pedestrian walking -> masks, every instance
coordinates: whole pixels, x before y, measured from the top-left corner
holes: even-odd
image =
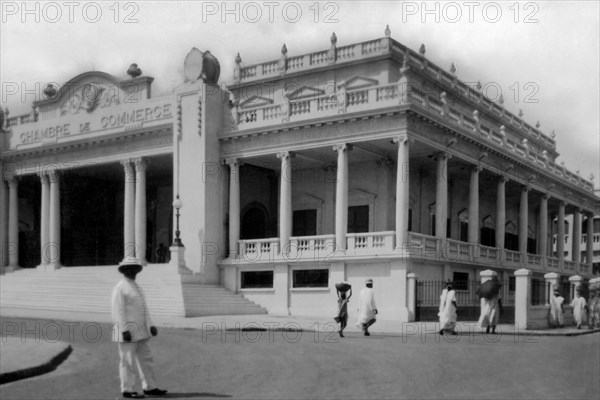
[[[444,335],[444,331],[453,335],[457,335],[455,330],[457,319],[457,310],[456,297],[452,282],[448,281],[445,286],[440,297],[440,305],[438,314],[440,323],[440,335]]]
[[[344,337],[343,331],[347,325],[348,317],[348,303],[352,293],[351,285],[345,281],[340,283],[336,284],[336,290],[338,298],[338,311],[336,316],[334,320],[341,325],[340,326],[339,333],[340,337]]]
[[[136,275],[143,270],[138,259],[127,259],[120,264],[118,270],[125,276],[115,287],[112,294],[113,341],[118,343],[120,361],[119,370],[122,396],[126,398],[144,398],[144,395],[159,396],[165,395],[167,391],[158,388],[153,367],[153,360],[150,348],[148,344],[150,337],[158,334],[157,328],[153,324],[150,318],[143,291],[135,281]],[[136,384],[135,365],[138,369],[144,394],[140,394],[134,389]]]
[[[589,287],[590,299],[588,306],[588,328],[593,329],[600,326],[600,289],[596,284]]]
[[[480,298],[480,317],[478,321],[478,325],[486,330],[486,334],[489,334],[491,329],[493,334],[495,334],[496,329],[499,319],[502,304],[499,295],[501,285],[496,275],[494,275],[491,279],[481,284],[477,290],[477,293]]]
[[[581,294],[581,289],[578,285],[575,292],[575,296],[571,302],[571,306],[573,310],[573,315],[574,319],[577,329],[581,329],[582,323],[587,320],[586,315],[586,310],[588,309],[586,300]]]
[[[550,312],[550,326],[557,326],[561,328],[564,327],[564,305],[563,307],[564,299],[558,289],[554,289],[553,294],[551,297],[550,302],[551,307]]]
[[[494,295],[491,299],[487,299],[482,297],[480,301],[481,312],[480,317],[478,323],[480,327],[486,329],[486,334],[490,334],[490,327],[492,335],[496,333],[496,328],[498,324],[501,311],[502,304],[501,300],[498,295]]]
[[[373,287],[373,279],[366,279],[365,286],[361,291],[359,295],[359,318],[357,326],[364,331],[364,336],[370,336],[368,328],[376,322],[376,316],[378,312],[374,296]]]

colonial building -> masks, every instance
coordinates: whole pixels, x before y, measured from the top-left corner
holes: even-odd
[[[80,74],[58,90],[46,88],[47,99],[35,103],[31,114],[6,117],[2,137],[2,230],[4,283],[34,266],[43,277],[76,268],[79,274],[117,264],[124,256],[135,255],[164,280],[172,279],[190,286],[217,285],[250,300],[274,314],[331,316],[335,307],[335,282],[346,280],[359,289],[367,278],[373,278],[381,318],[407,321],[426,317],[425,309],[438,301],[440,281],[455,280],[461,302],[475,306],[472,282],[480,279],[482,270],[493,270],[505,281],[503,296],[509,306],[514,292],[514,270],[530,269],[533,282],[552,271],[563,277],[592,278],[592,245],[581,258],[580,233],[593,237],[594,184],[554,162],[559,155],[554,139],[503,107],[502,99],[492,100],[459,79],[453,64],[447,71],[428,60],[424,46],[416,52],[391,38],[388,29],[384,38],[339,47],[334,33],[328,49],[304,55],[289,55],[285,44],[275,60],[246,66],[238,53],[232,79],[219,86],[219,64],[212,55],[193,49],[185,59],[185,82],[168,96],[152,97],[152,80],[133,65],[126,80],[99,71]],[[565,218],[573,216],[572,260],[565,259]],[[160,245],[171,246],[171,264],[161,264]],[[551,241],[557,236],[556,256]]]

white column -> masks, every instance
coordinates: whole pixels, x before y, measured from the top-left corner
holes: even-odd
[[[496,222],[495,243],[495,247],[501,250],[505,248],[505,227],[506,221],[505,198],[505,190],[506,178],[502,176],[498,178],[497,188],[496,211]]]
[[[7,248],[8,256],[8,264],[7,271],[13,271],[20,269],[18,255],[19,246],[18,229],[18,177],[11,175],[6,177],[9,189],[9,200],[8,223],[8,244]]]
[[[408,240],[409,198],[409,139],[407,135],[403,135],[393,138],[393,142],[398,144],[398,154],[396,180],[396,190],[395,219],[396,241],[395,246],[397,249],[406,247]]]
[[[564,227],[565,219],[565,203],[561,201],[559,204],[557,222],[557,244],[556,248],[557,254],[557,258],[560,260],[564,260],[564,255],[565,233]]]
[[[528,224],[528,194],[529,188],[524,185],[521,189],[520,203],[519,210],[519,239],[518,246],[519,252],[523,253],[527,253]]]
[[[146,240],[147,213],[146,206],[146,171],[148,164],[144,159],[136,159],[134,163],[136,172],[135,197],[135,256],[139,261],[141,265],[147,265],[146,254],[146,249],[147,245]]]
[[[8,235],[8,191],[3,177],[2,170],[2,166],[0,162],[0,275],[4,273],[5,267],[8,262],[8,258],[7,249],[8,245],[7,241]]]
[[[516,331],[528,328],[528,314],[530,302],[530,284],[532,273],[532,271],[525,269],[520,269],[514,272],[515,278],[515,327]]]
[[[49,232],[50,190],[50,184],[48,176],[43,172],[39,174],[41,182],[40,230],[41,260],[40,268],[41,266],[42,270],[49,261]]]
[[[437,157],[437,168],[436,201],[436,214],[435,218],[436,234],[437,238],[445,239],[446,237],[448,212],[448,184],[447,167],[448,155],[445,153],[440,153]]]
[[[576,263],[580,263],[581,257],[580,253],[581,233],[582,228],[581,225],[581,212],[579,208],[576,208],[573,217],[573,221],[572,244],[572,261]]]
[[[135,170],[132,164],[131,160],[125,160],[120,162],[124,169],[124,229],[123,233],[124,241],[124,258],[135,257],[135,185],[136,181],[135,176]]]
[[[593,272],[593,234],[594,236],[593,227],[593,214],[588,212],[587,217],[587,221],[586,228],[587,226],[586,234],[587,238],[586,245],[586,262],[589,267],[589,274],[591,275]]]
[[[481,167],[477,166],[473,166],[471,170],[470,179],[469,195],[468,214],[468,242],[474,244],[479,244],[479,174]]]
[[[333,147],[333,150],[338,153],[337,170],[336,199],[335,228],[336,246],[336,250],[345,252],[347,247],[346,242],[348,219],[348,157],[349,145],[345,144],[341,144]]]
[[[290,238],[292,231],[292,165],[291,160],[293,156],[291,152],[282,152],[277,154],[277,157],[281,159],[280,194],[280,201],[279,210],[280,210],[279,225],[280,251],[282,255],[287,255],[290,251]]]
[[[238,159],[230,159],[225,161],[229,167],[230,172],[229,187],[229,257],[235,257],[238,253],[237,248],[240,237],[240,188],[239,167],[239,163]]]
[[[412,322],[415,321],[416,305],[416,283],[417,275],[412,272],[407,274],[407,298],[408,318],[408,322]]]
[[[539,217],[540,225],[538,247],[538,253],[544,257],[548,255],[548,202],[549,196],[543,193],[540,202],[540,208]]]
[[[61,229],[60,206],[60,175],[58,170],[53,170],[48,173],[50,183],[49,228],[49,243],[47,248],[48,260],[48,269],[59,269],[61,266],[60,260],[61,252]]]

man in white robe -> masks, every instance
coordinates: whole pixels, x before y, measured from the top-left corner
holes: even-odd
[[[368,279],[365,281],[366,287],[362,289],[359,295],[359,317],[357,326],[364,331],[364,336],[370,336],[368,328],[376,322],[376,314],[378,313],[373,290],[373,279]]]
[[[149,315],[143,292],[135,281],[135,277],[143,269],[138,260],[128,259],[120,264],[119,271],[125,276],[114,288],[112,296],[113,340],[118,343],[120,362],[119,367],[122,395],[126,398],[144,398],[144,395],[159,396],[165,395],[168,391],[159,389],[155,377],[153,367],[153,359],[148,342],[151,336],[157,336],[157,329],[153,325]],[[136,382],[135,367],[136,363],[138,368],[144,394],[141,394],[134,390]]]

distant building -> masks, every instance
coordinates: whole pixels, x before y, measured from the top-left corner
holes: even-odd
[[[139,75],[134,67],[126,80],[101,72],[84,72],[34,105],[30,115],[8,116],[1,139],[1,219],[4,269],[19,274],[18,267],[36,267],[48,274],[61,267],[115,265],[128,254],[147,262],[156,264],[159,243],[173,243],[178,225],[171,204],[178,195],[183,204],[178,226],[185,249],[171,246],[171,261],[188,282],[220,285],[266,308],[271,314],[332,315],[329,305],[335,306],[335,283],[346,279],[357,289],[372,277],[382,318],[401,320],[425,319],[420,307],[435,308],[442,280],[452,279],[464,300],[476,307],[473,285],[483,270],[493,269],[505,283],[507,305],[514,292],[514,270],[531,269],[533,281],[543,281],[544,273],[555,272],[564,277],[592,277],[592,247],[581,247],[581,232],[589,234],[596,229],[591,217],[598,201],[592,182],[554,162],[559,154],[553,137],[505,109],[501,98],[494,102],[460,80],[453,64],[447,71],[428,60],[423,46],[418,53],[387,36],[361,43],[339,46],[334,34],[327,49],[303,55],[291,55],[285,46],[273,60],[245,66],[239,54],[226,86],[217,85],[219,65],[215,58],[193,49],[185,60],[185,82],[170,95],[152,97],[152,78]],[[560,227],[573,214],[574,233]],[[437,282],[427,295],[425,281]]]

